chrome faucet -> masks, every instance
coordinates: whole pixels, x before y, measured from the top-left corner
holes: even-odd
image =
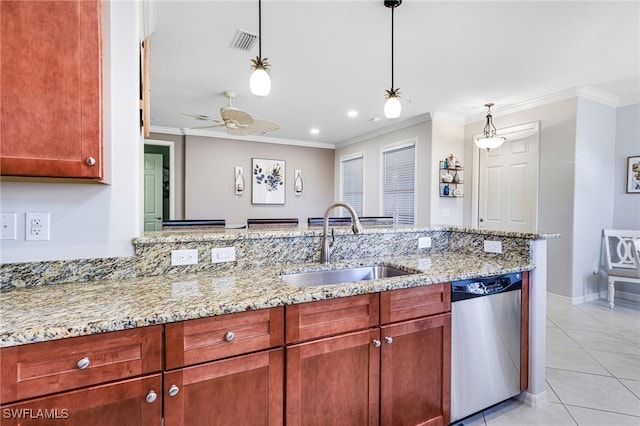
[[[320,261],[325,264],[330,264],[330,247],[328,238],[329,224],[329,215],[332,210],[337,207],[342,207],[346,209],[351,216],[352,222],[352,229],[354,234],[359,234],[362,230],[362,226],[355,211],[352,206],[347,203],[341,202],[336,202],[328,207],[324,213],[323,222],[323,235],[320,258]]]

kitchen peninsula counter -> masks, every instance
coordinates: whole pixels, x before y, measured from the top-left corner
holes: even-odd
[[[535,269],[535,264],[520,258],[500,258],[451,252],[439,252],[417,255],[337,261],[328,266],[317,263],[284,264],[246,269],[170,274],[132,278],[70,283],[11,289],[2,292],[2,322],[0,326],[0,347],[5,347],[145,326],[266,308],[444,282]],[[311,287],[296,287],[281,280],[278,275],[283,272],[291,273],[304,271],[375,265],[381,264],[392,266],[417,273],[397,277]]]

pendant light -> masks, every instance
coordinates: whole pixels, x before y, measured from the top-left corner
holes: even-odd
[[[259,54],[256,58],[251,60],[253,71],[250,78],[250,89],[253,94],[257,96],[266,96],[269,94],[271,87],[271,82],[269,74],[269,69],[270,65],[268,62],[268,58],[262,58],[261,43],[262,39],[261,30],[261,0],[259,0],[259,32],[258,36],[259,46]]]
[[[493,149],[500,147],[506,139],[505,137],[499,136],[496,134],[497,130],[493,123],[490,108],[495,104],[491,103],[484,104],[488,109],[486,117],[487,120],[483,131],[483,135],[475,140],[476,145],[480,148],[488,150]]]
[[[394,9],[402,3],[402,0],[384,0],[384,5],[389,8],[391,8],[391,89],[384,91],[386,92],[385,97],[387,99],[384,106],[384,111],[385,117],[390,119],[400,117],[402,106],[399,99],[400,97],[400,92],[399,88],[394,88]]]

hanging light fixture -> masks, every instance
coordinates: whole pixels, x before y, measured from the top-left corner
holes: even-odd
[[[399,99],[400,97],[400,92],[399,88],[394,88],[394,9],[402,3],[402,0],[384,0],[384,5],[389,8],[391,8],[391,89],[384,91],[386,92],[385,97],[387,99],[384,106],[384,113],[386,118],[396,118],[400,116],[402,107]]]
[[[493,123],[490,108],[495,104],[491,103],[484,104],[488,109],[486,117],[487,120],[481,137],[476,138],[475,143],[479,148],[488,150],[500,147],[506,139],[505,137],[499,136],[496,134],[497,132],[496,128]]]
[[[250,78],[250,89],[253,94],[257,96],[266,96],[269,94],[271,87],[271,82],[269,74],[269,69],[270,65],[268,62],[268,58],[262,58],[261,43],[262,39],[261,30],[261,0],[259,0],[259,32],[258,36],[259,48],[259,54],[256,58],[251,60],[253,71]]]

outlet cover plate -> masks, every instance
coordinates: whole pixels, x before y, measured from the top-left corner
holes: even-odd
[[[25,240],[30,241],[41,241],[50,240],[50,212],[27,212],[25,215],[26,218],[25,223]]]
[[[214,263],[231,262],[236,260],[236,252],[235,247],[225,247],[221,248],[211,248],[211,262]]]
[[[419,237],[418,240],[418,248],[431,248],[431,237]]]
[[[484,243],[484,251],[490,253],[502,254],[502,245],[501,241],[495,241],[485,240]]]
[[[171,266],[194,265],[198,263],[198,249],[184,249],[180,250],[171,250]]]

